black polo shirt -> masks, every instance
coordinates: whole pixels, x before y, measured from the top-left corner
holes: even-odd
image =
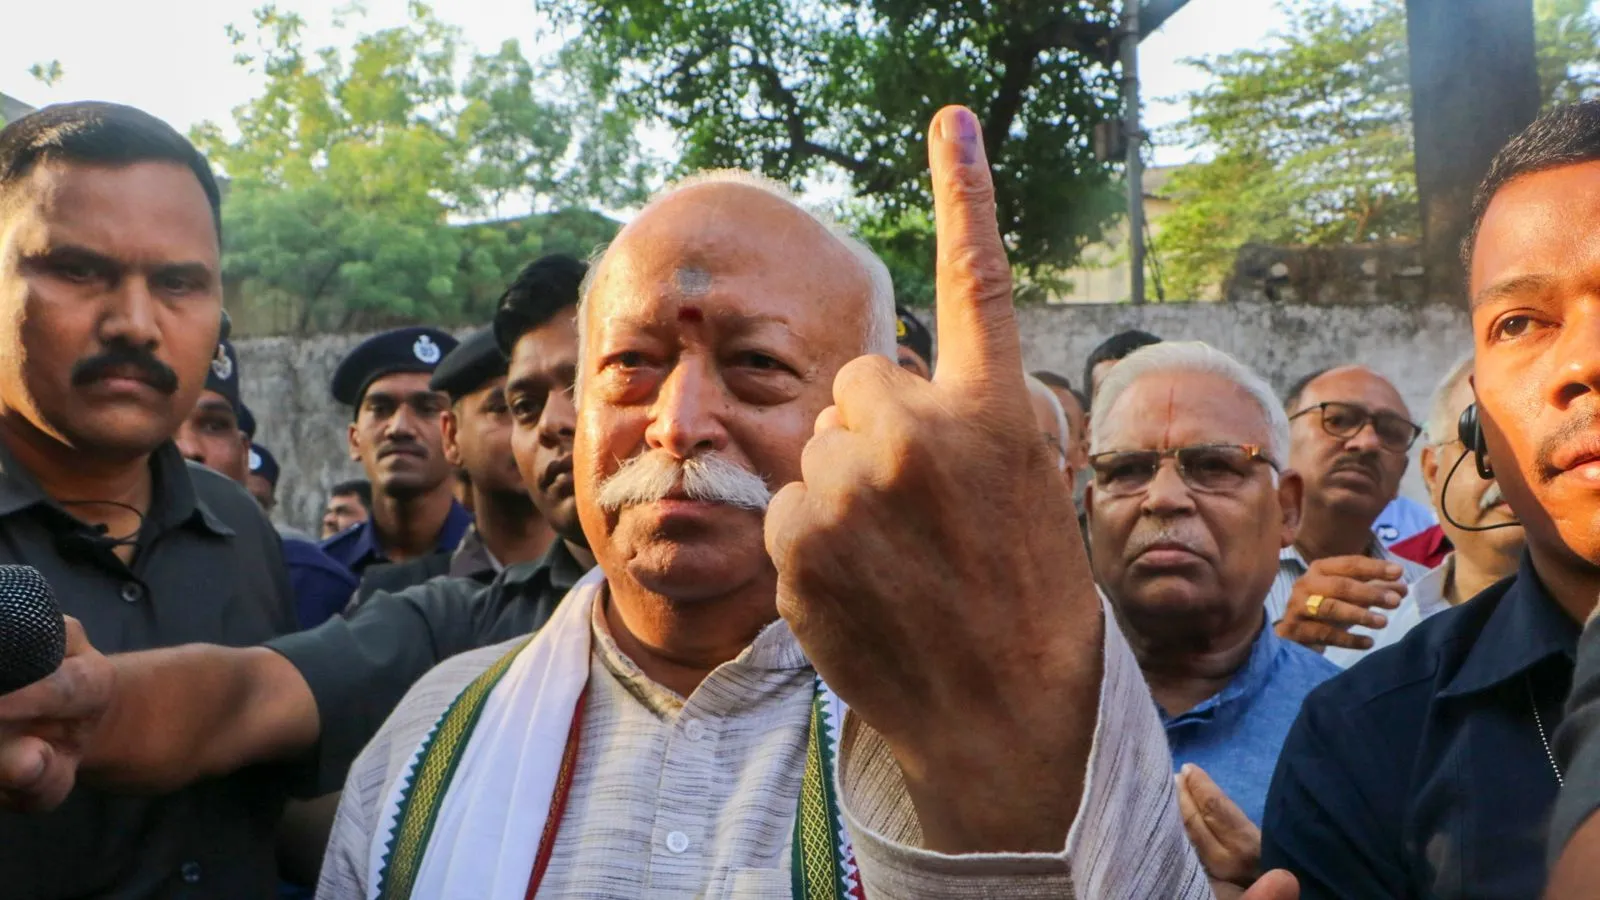
[[[317,628],[276,639],[268,644],[297,667],[316,699],[321,721],[320,741],[314,763],[318,794],[340,789],[350,764],[415,682],[435,665],[454,655],[530,633],[546,622],[564,596],[586,571],[558,538],[540,560],[506,567],[487,587],[470,578],[439,577],[396,593],[375,593],[348,616],[331,619]]]
[[[80,620],[93,646],[106,654],[198,642],[250,647],[294,628],[293,602],[277,534],[255,502],[240,486],[212,471],[185,462],[171,442],[152,455],[152,499],[131,565],[125,564],[80,521],[49,500],[0,444],[0,562],[35,565],[50,583],[64,612]],[[0,814],[0,896],[44,900],[55,898],[267,898],[275,889],[274,833],[286,788],[280,771],[258,767],[157,798],[120,796],[79,787],[58,810],[46,815]]]
[[[1262,830],[1262,868],[1288,868],[1300,879],[1302,900],[1361,898],[1528,900],[1541,896],[1546,878],[1544,843],[1559,785],[1534,712],[1541,716],[1546,738],[1553,738],[1572,675],[1579,626],[1552,600],[1526,556],[1516,576],[1492,586],[1468,602],[1425,619],[1398,643],[1376,651],[1309,694],[1283,748],[1268,796]]]

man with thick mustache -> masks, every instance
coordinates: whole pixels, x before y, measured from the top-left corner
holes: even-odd
[[[1449,370],[1436,389],[1424,435],[1425,444],[1421,453],[1421,473],[1440,521],[1436,539],[1443,555],[1438,565],[1409,587],[1399,606],[1387,616],[1389,622],[1379,630],[1363,625],[1349,626],[1350,633],[1371,638],[1374,649],[1397,642],[1416,624],[1435,613],[1460,604],[1516,570],[1523,548],[1523,536],[1495,480],[1482,477],[1460,438],[1458,424],[1464,410],[1472,403],[1472,358],[1469,354]],[[1338,626],[1302,618],[1291,624],[1298,630],[1290,638],[1309,645],[1327,644],[1327,630]],[[1343,668],[1352,665],[1369,651],[1330,646],[1323,655]]]
[[[1365,367],[1345,366],[1310,374],[1291,387],[1284,404],[1291,423],[1290,465],[1305,481],[1300,525],[1293,545],[1282,550],[1279,573],[1266,600],[1268,615],[1281,636],[1296,640],[1317,637],[1307,644],[1319,650],[1328,645],[1366,651],[1373,639],[1347,630],[1350,624],[1382,629],[1388,619],[1377,610],[1393,610],[1401,603],[1407,585],[1421,578],[1428,570],[1388,551],[1370,530],[1375,519],[1396,495],[1408,461],[1407,453],[1422,429],[1411,421],[1403,399],[1388,381]]]
[[[111,104],[80,103],[49,107],[0,129],[0,555],[0,562],[38,567],[68,615],[73,650],[86,653],[86,638],[113,652],[198,642],[247,647],[295,628],[292,596],[277,536],[251,497],[228,477],[185,461],[172,440],[199,400],[218,346],[222,320],[218,189],[205,159],[175,130],[141,111]],[[160,796],[121,796],[56,780],[49,791],[59,808],[45,815],[0,814],[0,894],[30,898],[265,898],[276,888],[273,830],[283,800],[277,773],[249,769]],[[64,746],[84,737],[83,725],[59,720],[43,727]],[[233,452],[230,468],[242,473],[243,444],[235,429],[220,440]],[[19,774],[0,759],[0,782]],[[0,745],[17,734],[0,725]],[[28,768],[28,777],[53,777]]]
[[[623,877],[601,893],[636,896],[641,862],[662,894],[787,892],[797,881],[837,895],[852,888],[855,862],[871,896],[1028,892],[1101,897],[1204,896],[1208,889],[1176,817],[1167,751],[1135,662],[1097,596],[1075,531],[1034,531],[1029,523],[1070,518],[1070,497],[1028,411],[1005,262],[978,122],[967,109],[943,110],[928,138],[937,206],[942,366],[936,382],[922,382],[893,364],[892,291],[874,259],[766,187],[711,182],[672,193],[636,218],[609,252],[580,323],[575,478],[578,513],[606,572],[602,604],[598,578],[575,590],[540,636],[575,631],[578,667],[526,681],[516,668],[507,682],[570,699],[556,745],[531,744],[550,780],[482,781],[472,764],[452,770],[484,788],[463,820],[446,790],[407,809],[441,811],[436,848],[461,842],[462,855],[430,853],[407,831],[405,868],[419,879],[384,889],[430,896],[526,896],[532,878],[591,882],[609,869]],[[681,496],[609,510],[599,502],[600,484],[645,450],[683,461],[711,450],[781,489],[761,515]],[[124,662],[104,692],[91,757],[104,734],[151,725],[148,708],[128,714]],[[583,815],[579,792],[600,786],[594,753],[616,761],[622,781],[649,780],[645,791],[595,791],[594,802],[628,807],[619,817]],[[578,736],[563,816],[523,795],[544,784],[553,791],[565,737]],[[314,727],[260,742],[229,763],[302,754],[315,737]],[[586,737],[612,714],[629,716],[644,751]],[[412,695],[418,707],[482,658],[465,658]],[[510,749],[523,727],[487,728],[503,739],[486,759],[520,765]],[[0,721],[51,698],[29,691],[0,701]],[[101,678],[107,664],[84,652],[69,661],[86,682]],[[282,682],[258,703],[303,704],[304,689]],[[435,876],[493,887],[428,893]],[[807,799],[803,846],[789,841],[800,795]],[[726,728],[744,705],[772,727]],[[533,866],[542,831],[533,818],[550,820],[551,852]],[[0,745],[0,759],[41,751],[18,739]],[[352,782],[347,804],[386,786]],[[1293,896],[1292,884],[1277,878],[1261,896]],[[594,682],[582,707],[570,676]],[[487,822],[494,809],[515,811],[517,821]],[[194,688],[162,704],[193,706]],[[204,710],[240,724],[221,703]],[[476,865],[506,847],[503,865]],[[831,690],[851,709],[841,723]],[[250,665],[282,669],[252,651]],[[227,654],[191,648],[213,663]]]
[[[1480,428],[1470,430],[1468,467],[1481,463],[1492,473],[1525,533],[1526,551],[1515,576],[1419,623],[1399,644],[1378,651],[1312,693],[1286,743],[1267,803],[1263,861],[1293,869],[1309,898],[1537,898],[1545,886],[1545,837],[1557,791],[1567,774],[1550,747],[1572,676],[1580,623],[1590,616],[1600,592],[1600,494],[1600,315],[1600,102],[1552,110],[1500,151],[1474,201],[1474,224],[1466,245],[1475,353],[1472,377]]]
[[[1086,493],[1093,570],[1126,634],[1161,714],[1175,765],[1199,765],[1253,824],[1260,822],[1268,786],[1282,743],[1306,693],[1339,670],[1314,652],[1276,636],[1266,621],[1262,603],[1278,569],[1278,553],[1292,542],[1299,514],[1300,477],[1282,466],[1289,444],[1287,420],[1268,384],[1231,357],[1200,342],[1167,342],[1144,347],[1121,360],[1102,384],[1094,402],[1090,481]],[[1250,883],[1257,873],[1253,858],[1242,873],[1211,872]]]
[[[322,542],[322,549],[359,576],[374,563],[403,562],[453,552],[472,523],[471,514],[455,499],[456,480],[444,455],[441,418],[449,403],[449,395],[430,387],[430,377],[440,362],[458,343],[449,334],[433,328],[411,327],[381,333],[362,342],[342,360],[332,379],[333,398],[354,410],[348,436],[350,458],[362,465],[374,491],[370,518]]]

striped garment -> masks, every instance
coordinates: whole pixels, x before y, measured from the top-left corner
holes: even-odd
[[[540,895],[567,898],[790,898],[791,840],[815,675],[797,641],[782,621],[770,625],[739,657],[715,670],[687,700],[650,680],[615,646],[597,604],[592,626],[595,643],[576,775]],[[944,856],[919,848],[920,832],[898,768],[880,737],[853,716],[846,716],[839,768],[840,796],[868,897],[1123,898],[1210,898],[1210,891],[1178,817],[1165,738],[1137,666],[1112,617],[1107,618],[1101,706],[1082,804],[1063,853]],[[345,788],[317,895],[325,900],[363,900],[370,896],[366,865],[383,801],[419,742],[466,684],[512,648],[507,644],[465,654],[443,664],[417,684],[355,763]]]

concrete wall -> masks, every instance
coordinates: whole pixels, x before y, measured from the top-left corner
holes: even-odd
[[[1471,350],[1469,323],[1465,310],[1442,306],[1339,306],[1254,303],[1199,303],[1132,306],[1116,304],[1024,308],[1019,315],[1027,367],[1055,369],[1079,383],[1084,359],[1105,336],[1125,328],[1141,328],[1170,339],[1201,339],[1236,355],[1280,389],[1310,370],[1350,362],[1367,364],[1396,383],[1419,423],[1425,418],[1432,387],[1457,357]],[[275,338],[244,340],[237,345],[244,377],[244,397],[259,421],[259,440],[277,456],[284,470],[279,489],[280,522],[313,530],[330,484],[361,473],[348,459],[345,440],[350,411],[335,404],[327,391],[333,368],[362,335],[302,339]],[[1408,496],[1425,500],[1413,466],[1405,485]]]

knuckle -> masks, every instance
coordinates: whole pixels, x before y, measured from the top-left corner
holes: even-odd
[[[960,280],[981,286],[980,301],[994,301],[1011,298],[1011,271],[1003,251],[997,246],[992,246],[986,243],[966,243],[949,251],[945,257],[945,264],[950,274]]]

